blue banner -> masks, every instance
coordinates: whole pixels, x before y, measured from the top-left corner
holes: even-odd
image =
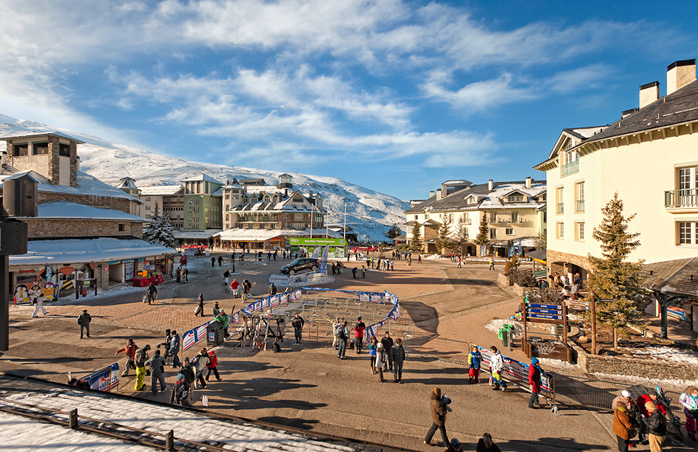
[[[97,390],[105,392],[110,392],[110,390],[118,386],[119,382],[119,367],[118,362],[87,375],[79,379],[79,381],[88,383],[91,389]]]

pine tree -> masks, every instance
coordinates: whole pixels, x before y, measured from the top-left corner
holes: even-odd
[[[385,236],[390,239],[393,243],[394,245],[395,241],[395,238],[399,237],[402,233],[402,231],[398,224],[393,224],[389,230],[385,233]]]
[[[438,231],[438,238],[436,242],[437,249],[441,251],[443,255],[446,251],[450,246],[454,243],[450,236],[450,232],[451,220],[448,214],[441,214],[441,225]]]
[[[597,298],[611,301],[600,302],[596,304],[598,321],[613,328],[613,347],[618,348],[618,332],[628,325],[642,328],[645,324],[643,320],[643,313],[648,301],[643,290],[641,272],[643,260],[634,263],[625,261],[640,244],[639,233],[628,233],[628,223],[634,218],[635,214],[625,218],[623,214],[623,203],[615,192],[613,199],[602,209],[603,217],[601,224],[593,230],[593,238],[600,242],[602,258],[587,255],[594,271],[589,275],[588,286]]]
[[[176,244],[172,230],[172,226],[170,220],[169,215],[160,216],[158,206],[156,205],[155,210],[150,223],[143,229],[143,240],[153,244],[158,244],[173,248]]]
[[[475,240],[475,244],[480,246],[489,244],[489,230],[488,226],[487,215],[484,210],[481,214],[481,219],[479,227],[478,234]]]
[[[421,250],[422,246],[421,239],[421,227],[419,223],[415,222],[412,229],[412,239],[411,248],[416,251],[417,251]]]

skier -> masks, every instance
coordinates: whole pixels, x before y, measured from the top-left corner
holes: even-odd
[[[135,369],[136,367],[134,363],[135,355],[138,348],[135,344],[133,339],[129,338],[126,346],[116,351],[116,355],[124,351],[126,356],[126,361],[124,365],[124,369],[121,376],[127,376],[131,368]]]
[[[469,374],[469,384],[479,383],[479,376],[482,357],[477,346],[473,345],[470,352],[468,356]]]

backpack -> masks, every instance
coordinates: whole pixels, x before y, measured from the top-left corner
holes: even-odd
[[[340,339],[346,340],[347,339],[348,339],[346,332],[346,329],[343,327],[341,327],[339,335]]]

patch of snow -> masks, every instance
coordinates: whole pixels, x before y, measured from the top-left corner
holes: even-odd
[[[494,319],[484,326],[488,330],[497,334],[504,324],[509,324],[514,326],[515,335],[520,338],[523,334],[523,324],[520,322],[513,319]]]

